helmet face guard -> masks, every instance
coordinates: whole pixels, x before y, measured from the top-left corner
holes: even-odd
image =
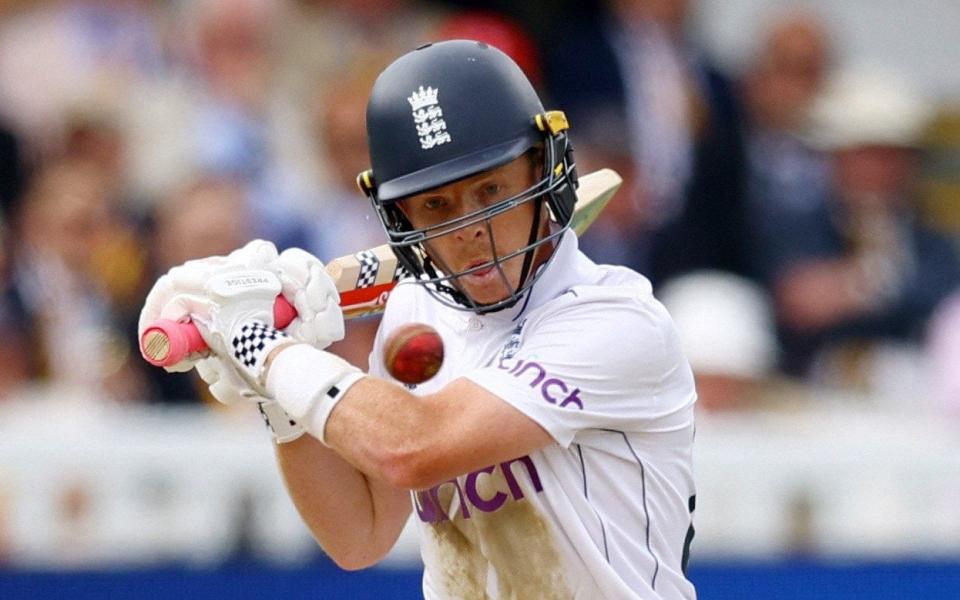
[[[440,302],[452,307],[471,310],[480,314],[498,311],[516,304],[533,285],[542,271],[533,272],[533,260],[541,246],[554,244],[569,226],[573,205],[568,196],[575,198],[575,184],[571,183],[571,171],[567,170],[566,161],[554,163],[552,150],[545,152],[545,171],[550,174],[517,195],[497,202],[487,207],[439,224],[415,229],[395,202],[373,202],[388,235],[388,242],[404,268]],[[461,271],[453,271],[438,258],[427,251],[431,241],[483,222],[494,248],[492,260]],[[491,223],[492,219],[529,203],[535,207],[530,233],[526,244],[502,255],[497,254],[496,241]],[[487,304],[478,304],[458,285],[458,277],[495,267],[508,294],[499,301]],[[511,284],[503,268],[503,263],[520,256],[524,257],[519,284],[515,286]],[[556,226],[543,236],[540,217],[544,202],[549,206]],[[552,163],[563,167],[561,175],[555,176],[556,170],[546,167]]]
[[[564,115],[557,111],[545,113],[534,90],[515,64],[497,49],[476,42],[454,41],[425,46],[400,58],[377,79],[367,110],[368,133],[373,170],[358,175],[358,185],[370,199],[388,236],[388,241],[402,266],[442,304],[483,314],[514,306],[534,284],[543,270],[535,270],[534,258],[542,246],[555,244],[569,225],[576,200],[576,173]],[[535,148],[542,148],[543,165],[539,180],[523,192],[473,212],[428,227],[414,228],[397,201],[506,164]],[[432,240],[484,223],[494,251],[492,261],[455,272],[430,250]],[[491,220],[496,217],[531,202],[534,216],[527,243],[498,256]],[[490,268],[496,269],[506,291],[502,300],[482,305],[470,297],[458,282],[459,277]],[[523,256],[519,284],[511,284],[504,270],[504,262]],[[542,211],[545,203],[555,224],[545,233],[542,228]]]

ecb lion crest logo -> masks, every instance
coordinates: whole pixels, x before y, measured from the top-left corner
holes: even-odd
[[[407,98],[411,106],[414,121],[422,150],[426,150],[448,142],[452,141],[451,135],[447,130],[447,125],[443,117],[443,112],[438,99],[439,89],[429,86],[425,89],[422,85]]]
[[[520,342],[523,328],[526,322],[526,318],[517,325],[511,333],[509,338],[502,350],[500,356],[501,360],[513,358],[517,352],[520,346]]]

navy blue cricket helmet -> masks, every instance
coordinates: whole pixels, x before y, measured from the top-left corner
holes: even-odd
[[[563,112],[545,111],[534,88],[518,66],[505,53],[484,43],[460,39],[425,45],[397,59],[376,79],[367,107],[367,133],[372,169],[358,175],[358,186],[370,198],[387,233],[390,245],[403,267],[445,304],[481,313],[492,312],[515,304],[538,278],[530,266],[537,247],[557,239],[569,225],[576,200],[576,173]],[[543,168],[539,182],[515,197],[505,199],[481,210],[440,225],[415,230],[397,205],[396,201],[506,164],[534,148],[542,150]],[[490,218],[524,202],[536,202],[537,214],[546,203],[557,226],[542,236],[535,218],[528,246],[465,272],[447,272],[428,254],[424,242]],[[521,281],[508,297],[494,304],[478,305],[457,287],[456,277],[489,267],[522,253],[525,257]]]

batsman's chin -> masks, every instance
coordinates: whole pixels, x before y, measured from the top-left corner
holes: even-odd
[[[466,275],[459,278],[459,284],[462,291],[466,294],[476,303],[480,305],[488,305],[501,301],[509,296],[511,290],[507,288],[506,284],[495,268],[491,273]]]

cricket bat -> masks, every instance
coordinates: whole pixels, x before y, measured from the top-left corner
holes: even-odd
[[[335,283],[340,296],[340,304],[345,318],[350,319],[382,312],[391,291],[403,274],[395,255],[387,244],[331,260],[325,268]],[[192,353],[205,350],[206,346],[195,325],[188,320],[177,321],[160,320],[146,329],[140,340],[141,354],[147,362],[157,366],[171,366]],[[613,169],[602,169],[579,177],[578,197],[571,223],[572,228],[580,235],[592,224],[622,184],[622,178]],[[274,323],[279,328],[285,328],[296,316],[296,309],[282,296],[278,296],[274,309]]]

